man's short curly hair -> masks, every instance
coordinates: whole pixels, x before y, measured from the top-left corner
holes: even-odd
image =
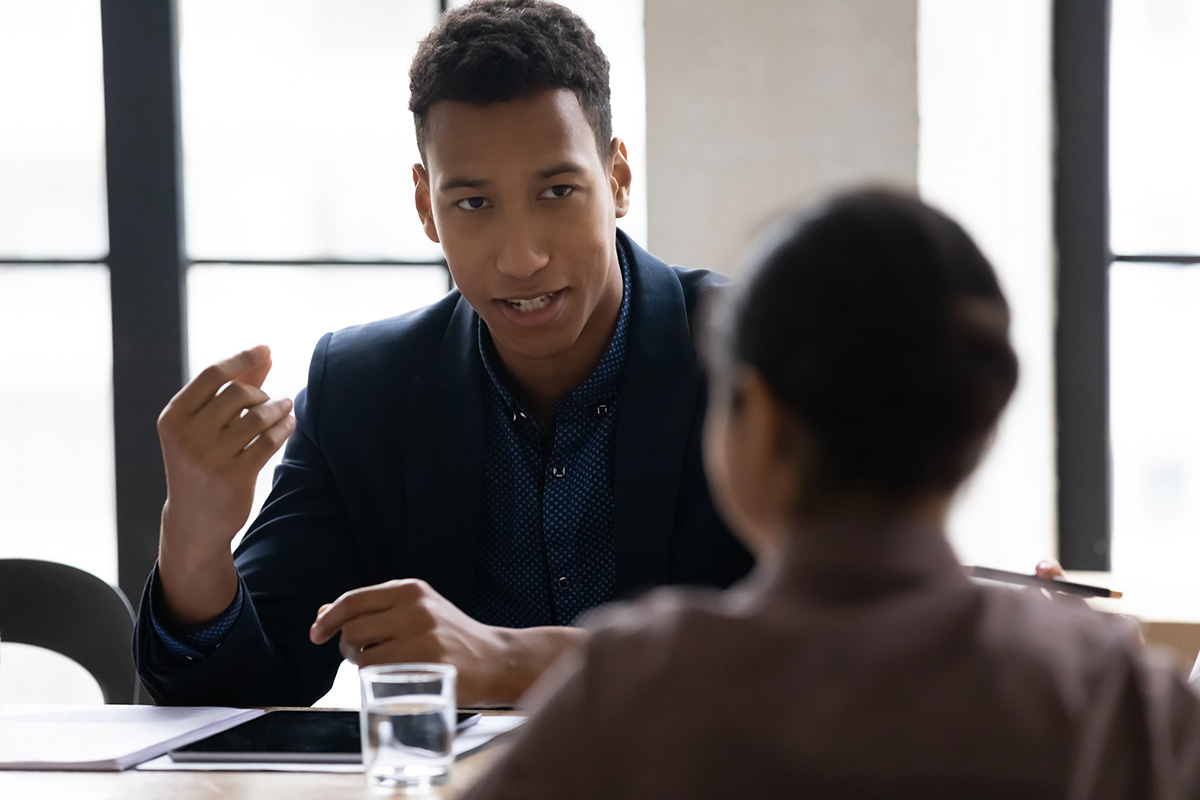
[[[607,158],[612,134],[608,59],[595,41],[594,34],[584,21],[564,6],[542,0],[479,0],[446,12],[426,38],[420,44],[410,70],[410,109],[414,115],[417,143],[424,162],[427,112],[436,102],[447,100],[482,105],[520,98],[546,90],[569,89],[575,93],[594,132],[601,158]]]

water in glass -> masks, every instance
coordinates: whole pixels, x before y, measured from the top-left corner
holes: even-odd
[[[366,727],[364,745],[364,761],[369,785],[377,789],[390,791],[398,789],[421,790],[441,781],[447,774],[452,759],[451,746],[453,737],[455,708],[452,699],[438,695],[407,695],[397,698],[383,698],[369,705],[366,711]]]

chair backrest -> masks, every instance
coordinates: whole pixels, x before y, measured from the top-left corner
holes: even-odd
[[[134,703],[139,686],[131,650],[134,616],[128,600],[121,591],[88,572],[64,564],[30,559],[0,559],[0,640],[43,647],[66,656],[84,667],[98,682],[106,703]]]

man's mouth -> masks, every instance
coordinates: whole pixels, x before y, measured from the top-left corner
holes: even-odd
[[[522,312],[529,312],[539,310],[546,307],[559,292],[555,291],[532,298],[526,299],[508,299],[504,301],[515,309]]]

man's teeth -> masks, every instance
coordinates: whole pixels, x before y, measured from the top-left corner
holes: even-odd
[[[518,310],[524,312],[539,310],[547,306],[555,293],[550,293],[532,299],[512,300],[507,301],[512,306]]]

